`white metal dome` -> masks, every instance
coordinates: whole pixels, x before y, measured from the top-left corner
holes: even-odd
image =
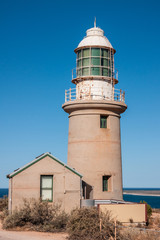
[[[111,44],[108,39],[104,36],[104,32],[101,28],[95,27],[93,28],[91,28],[86,31],[87,36],[85,37],[84,38],[79,44],[77,48],[79,48],[87,46],[100,46],[104,47],[113,48]]]

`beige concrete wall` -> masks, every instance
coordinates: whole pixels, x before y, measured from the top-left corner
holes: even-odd
[[[53,203],[57,204],[61,204],[62,208],[67,212],[76,207],[80,207],[80,177],[57,162],[48,156],[47,156],[41,160],[10,179],[10,189],[9,198],[13,200],[9,204],[9,206],[12,206],[12,211],[17,206],[22,206],[24,198],[28,199],[32,198],[39,199],[40,197],[40,175],[53,175]]]
[[[121,154],[120,120],[120,113],[127,109],[125,104],[108,103],[107,101],[82,101],[76,102],[65,104],[63,106],[64,110],[69,113],[69,123],[68,146],[68,164],[74,168],[83,175],[83,180],[93,187],[93,199],[115,199],[122,200],[122,177]],[[102,176],[109,175],[111,176],[110,181],[109,191],[102,192]],[[104,115],[108,116],[107,121],[107,128],[100,128],[100,115]]]
[[[105,213],[107,211],[109,211],[111,215],[111,217],[117,220],[118,221],[126,223],[130,223],[131,218],[134,221],[132,222],[139,223],[145,222],[147,221],[146,216],[146,204],[107,204],[105,205],[99,205],[99,210]]]

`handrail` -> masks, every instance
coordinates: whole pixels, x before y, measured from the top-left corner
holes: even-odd
[[[79,100],[107,100],[112,101],[125,102],[125,92],[120,89],[115,89],[114,87],[111,89],[109,89],[105,87],[92,87],[94,88],[89,87],[82,91],[82,89],[79,89],[78,87],[76,88],[71,88],[67,90],[65,90],[65,102]]]

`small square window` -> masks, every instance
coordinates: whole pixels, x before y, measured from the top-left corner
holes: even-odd
[[[82,69],[82,75],[84,76],[88,76],[89,74],[89,67],[86,67]]]
[[[91,55],[94,56],[100,56],[100,49],[98,48],[92,48],[91,51]]]
[[[89,58],[84,58],[82,62],[82,66],[89,66]]]
[[[101,56],[103,57],[107,57],[107,59],[110,55],[110,50],[108,49],[101,49]]]
[[[107,128],[107,116],[100,116],[100,128]]]
[[[111,176],[103,176],[102,179],[102,187],[103,191],[108,191],[109,188],[108,184],[109,186],[108,181]]]
[[[91,75],[100,75],[100,68],[98,67],[92,67],[91,70]]]
[[[91,65],[98,66],[100,65],[100,58],[92,57],[91,60]]]
[[[53,175],[41,175],[40,190],[40,196],[43,201],[48,201],[52,202],[53,200]]]
[[[83,57],[88,57],[90,54],[90,50],[91,49],[87,48],[83,50]]]

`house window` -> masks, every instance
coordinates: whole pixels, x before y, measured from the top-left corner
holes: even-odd
[[[107,116],[100,116],[100,128],[107,128]]]
[[[103,191],[108,191],[108,181],[110,177],[111,176],[103,176],[102,179],[102,187]]]
[[[47,200],[48,201],[53,201],[53,175],[41,175],[40,191],[40,196],[43,201]]]

